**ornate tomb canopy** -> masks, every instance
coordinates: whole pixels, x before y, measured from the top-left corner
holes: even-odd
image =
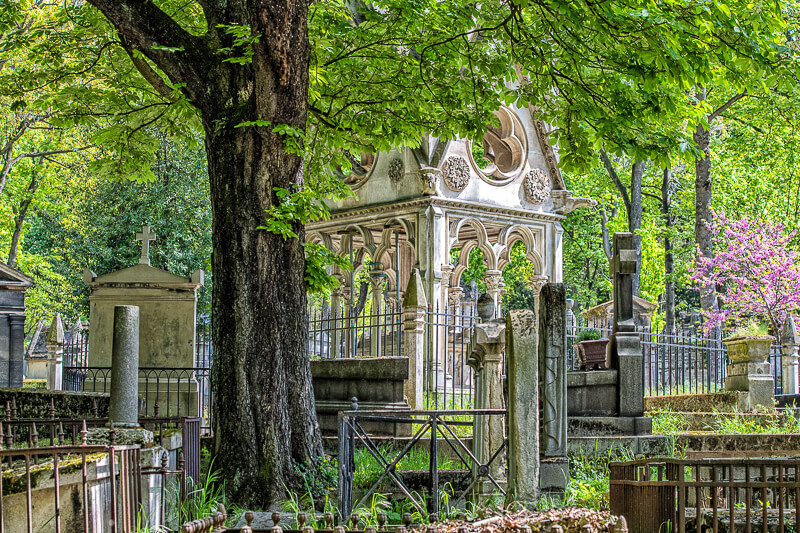
[[[452,291],[458,291],[461,275],[467,267],[469,252],[476,247],[482,251],[487,270],[485,280],[491,291],[499,282],[501,272],[510,260],[511,246],[521,240],[538,276],[554,282],[562,281],[562,231],[560,220],[576,207],[594,205],[592,200],[571,197],[557,166],[557,156],[547,138],[547,128],[528,108],[502,107],[494,113],[499,123],[490,126],[481,140],[462,139],[448,140],[426,134],[418,148],[402,148],[376,154],[361,154],[353,159],[353,172],[345,179],[357,196],[328,204],[332,215],[329,219],[308,224],[305,238],[323,245],[345,258],[352,254],[356,271],[364,266],[368,255],[370,260],[370,275],[388,280],[387,293],[401,298],[412,268],[420,268],[426,292],[434,305],[445,306]],[[451,250],[461,248],[458,264],[450,265]],[[350,275],[334,270],[347,288]]]

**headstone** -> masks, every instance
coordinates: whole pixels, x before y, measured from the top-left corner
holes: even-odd
[[[781,335],[782,351],[783,357],[781,358],[782,370],[782,394],[796,394],[800,393],[800,389],[798,386],[798,350],[800,347],[800,331],[796,322],[793,316],[789,314],[786,319],[784,327]]]
[[[535,313],[531,310],[511,310],[506,317],[506,349],[508,384],[507,413],[508,441],[508,498],[520,502],[527,507],[535,505],[539,496],[540,477],[539,393],[538,326]]]
[[[64,345],[65,337],[63,324],[60,313],[56,313],[48,330],[46,339],[47,361],[47,388],[50,390],[62,390],[63,349]]]
[[[113,338],[109,420],[114,426],[133,427],[138,427],[138,389],[140,333],[139,322],[139,310],[137,306],[119,305],[114,308]]]
[[[23,387],[24,344],[25,300],[25,292],[33,284],[33,279],[4,263],[0,263],[0,387]]]
[[[569,477],[569,465],[567,457],[567,429],[568,425],[567,406],[567,374],[566,333],[567,308],[565,287],[563,283],[548,283],[542,287],[539,297],[539,376],[542,416],[540,443],[543,460],[541,466],[541,491],[564,495]]]
[[[99,276],[88,270],[84,270],[83,281],[90,289],[90,323],[88,345],[88,367],[111,367],[114,309],[118,305],[134,305],[139,307],[139,322],[140,340],[139,365],[141,369],[152,368],[175,368],[190,369],[195,366],[195,334],[197,290],[203,283],[203,272],[197,269],[190,277],[178,276],[167,271],[149,266],[149,242],[155,238],[147,225],[137,237],[143,242],[139,263],[131,267]],[[159,414],[167,413],[194,416],[199,414],[197,382],[190,382],[191,370],[166,374],[160,382]],[[96,383],[97,390],[107,390],[107,383]],[[94,384],[88,379],[83,385],[88,392]],[[147,401],[154,404],[151,389]],[[148,414],[153,414],[151,405],[147,405]],[[141,385],[143,394],[146,383],[142,380]]]
[[[636,331],[633,313],[633,288],[632,279],[637,270],[637,257],[632,233],[615,233],[613,237],[613,246],[614,254],[610,264],[614,295],[614,319],[607,368],[618,369],[618,403],[619,417],[642,417],[644,412],[643,398],[644,393],[643,356],[640,338]]]

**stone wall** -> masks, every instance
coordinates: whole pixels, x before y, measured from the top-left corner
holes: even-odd
[[[93,399],[96,403],[99,417],[103,418],[108,416],[109,395],[104,393],[90,393],[59,391],[52,391],[44,389],[22,389],[0,388],[0,411],[4,412],[8,401],[16,400],[17,418],[31,418],[46,419],[50,418],[51,405],[55,406],[55,416],[61,418],[94,418]]]
[[[644,405],[646,411],[668,410],[674,412],[693,412],[710,413],[715,411],[732,413],[746,411],[746,396],[736,391],[715,392],[717,393],[656,396],[644,397]]]

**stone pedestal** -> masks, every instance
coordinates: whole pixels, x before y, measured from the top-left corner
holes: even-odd
[[[475,326],[473,337],[474,349],[470,357],[470,364],[476,372],[476,386],[475,409],[504,409],[503,392],[502,355],[506,340],[506,326],[503,320],[489,320]],[[477,415],[474,422],[474,454],[481,464],[488,463],[494,452],[500,448],[505,440],[502,416]],[[496,481],[505,480],[505,465],[503,453],[493,460],[488,471]]]
[[[748,393],[748,410],[774,410],[774,379],[771,373],[768,359],[770,346],[774,338],[769,336],[758,336],[761,338],[751,337],[741,337],[722,339],[728,350],[729,363],[727,368],[728,374],[725,380],[724,389],[730,391],[740,391]]]
[[[24,338],[25,304],[25,292],[32,284],[32,279],[16,269],[11,268],[0,262],[0,387],[14,387],[19,388],[23,386]]]
[[[506,332],[507,344],[506,348],[508,387],[508,406],[507,410],[508,438],[508,483],[507,500],[519,501],[526,506],[534,506],[539,496],[540,476],[539,407],[539,392],[538,323],[532,310],[511,310],[506,317],[507,328]]]

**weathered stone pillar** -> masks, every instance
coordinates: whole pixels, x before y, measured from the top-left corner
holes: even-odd
[[[800,393],[800,389],[798,386],[798,350],[800,347],[800,334],[795,319],[790,313],[787,317],[781,336],[782,350],[782,394],[796,394]]]
[[[329,333],[330,345],[330,350],[329,357],[333,358],[337,358],[341,357],[342,343],[342,314],[341,310],[342,302],[345,291],[343,283],[342,276],[338,274],[334,274],[334,278],[338,279],[338,284],[331,292],[331,322],[332,326]]]
[[[427,310],[427,302],[421,277],[418,269],[414,269],[409,279],[403,301],[403,355],[408,358],[409,370],[409,376],[404,388],[409,405],[412,410],[422,410],[424,406],[424,377],[423,373],[424,357],[424,330],[425,314]]]
[[[111,381],[111,390],[109,410],[109,420],[114,426],[133,427],[138,427],[138,380],[139,358],[139,306],[115,306],[114,311]]]
[[[9,387],[22,388],[23,384],[24,343],[25,336],[24,331],[25,315],[19,314],[9,314],[9,327],[10,331],[9,340]]]
[[[527,507],[535,505],[538,498],[540,482],[539,399],[538,325],[535,313],[531,310],[511,310],[506,317],[506,352],[508,387],[507,408],[508,442],[508,478],[507,502],[518,501]]]
[[[47,388],[51,390],[62,390],[63,344],[64,346],[64,332],[63,323],[60,314],[56,313],[51,324],[46,338],[47,360]]]
[[[504,320],[486,318],[482,315],[483,322],[476,325],[473,332],[473,349],[468,362],[475,371],[476,386],[475,391],[475,409],[504,409],[503,389],[502,356],[506,340],[506,325]],[[494,452],[501,447],[505,439],[505,434],[502,417],[494,415],[478,415],[474,418],[473,441],[473,452],[481,464],[486,464]],[[505,480],[505,466],[502,454],[491,463],[489,472],[496,481]],[[485,316],[492,316],[495,310],[487,308]]]
[[[567,455],[567,402],[566,305],[566,291],[563,283],[551,283],[543,286],[539,298],[539,376],[542,417],[540,443],[543,460],[540,467],[541,475],[541,490],[544,492],[564,494],[569,476],[569,465]]]

